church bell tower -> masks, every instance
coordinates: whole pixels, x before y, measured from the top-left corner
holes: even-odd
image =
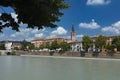
[[[72,25],[71,37],[71,41],[75,41],[76,40],[76,36],[74,28],[74,25]]]

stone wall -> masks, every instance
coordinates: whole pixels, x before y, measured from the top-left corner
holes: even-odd
[[[73,57],[79,57],[82,55],[78,52],[66,52],[61,54],[56,52],[51,55],[49,52],[39,52],[35,51],[37,52],[25,51],[17,51],[17,53],[16,51],[17,55],[35,55],[48,56],[65,56],[70,57],[68,56]],[[114,55],[112,56],[108,55],[105,53],[98,53],[100,54],[96,57],[102,58],[119,58],[120,60],[120,53],[114,53]],[[92,53],[85,53],[85,56],[83,57],[93,57],[93,55]],[[95,57],[97,56],[94,56]]]
[[[39,52],[35,51],[37,52],[27,51],[16,51],[17,54],[24,55],[38,55],[49,56],[77,56],[75,57],[80,56],[80,53],[78,52],[66,52],[61,54],[57,52],[55,52],[51,55],[50,52]]]

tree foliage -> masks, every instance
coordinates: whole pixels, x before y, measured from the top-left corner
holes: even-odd
[[[51,50],[55,50],[60,47],[59,46],[59,45],[56,40],[54,41],[53,41],[50,47]]]
[[[44,47],[50,49],[50,43],[48,42],[46,42],[44,46],[46,46]]]
[[[116,49],[120,50],[120,36],[115,36],[112,41],[112,43],[114,46],[114,48],[118,48]]]
[[[18,47],[14,47],[13,50],[19,50],[19,48]]]
[[[70,49],[70,44],[69,44],[66,42],[62,42],[60,45],[60,47],[62,51],[66,51]]]
[[[5,50],[5,44],[1,43],[0,46],[0,50]]]
[[[102,35],[100,35],[96,38],[95,45],[96,47],[102,49],[102,47],[106,46],[106,37]]]
[[[114,50],[115,47],[116,49],[116,45],[114,44],[108,45],[110,44],[106,45],[106,49],[109,50]]]
[[[37,27],[39,29],[43,28],[43,26],[46,27],[51,27],[53,28],[57,26],[55,23],[56,22],[60,21],[59,17],[63,15],[63,12],[62,14],[61,10],[69,7],[68,4],[65,3],[65,0],[1,0],[0,3],[0,9],[4,11],[3,12],[0,17],[0,20],[2,20],[2,22],[0,22],[0,32],[3,28],[8,27],[12,27],[12,29],[18,31],[19,29],[19,23],[23,23],[28,24],[28,28],[32,28]],[[17,23],[14,19],[15,18],[12,18],[10,13],[5,12],[4,8],[2,7],[11,7],[15,12],[18,16],[17,15],[18,21]],[[4,24],[1,23],[4,22]]]
[[[45,47],[41,44],[39,47],[39,49],[43,49]]]
[[[21,44],[22,44],[21,49],[22,50],[26,50],[29,44],[30,43],[25,40],[23,40]]]
[[[35,48],[34,44],[30,43],[29,45],[28,43],[29,50],[31,50],[35,49]]]
[[[92,45],[92,40],[89,36],[85,35],[83,38],[82,45],[83,43],[83,50],[84,48],[87,52],[88,48],[90,48]]]

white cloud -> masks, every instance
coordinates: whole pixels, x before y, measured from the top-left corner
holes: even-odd
[[[18,22],[17,16],[19,16],[17,14],[13,13],[11,13],[12,19],[13,17],[15,21]]]
[[[53,34],[50,34],[52,35],[45,37],[48,38],[52,38],[59,37]]]
[[[114,35],[120,35],[120,21],[119,21],[115,23],[110,26],[109,26],[102,28],[102,32],[103,32]]]
[[[31,32],[34,33],[36,33],[40,30],[36,29],[35,29]]]
[[[0,33],[0,41],[5,40],[6,39],[6,35],[2,33]]]
[[[87,0],[87,3],[85,4],[90,5],[106,5],[112,2],[110,1],[112,0]]]
[[[93,22],[87,23],[84,22],[79,24],[79,27],[90,29],[96,29],[100,27],[100,25],[96,22],[95,21],[93,18],[92,21]]]
[[[70,33],[69,35],[66,35],[60,37],[66,39],[71,39]],[[59,37],[59,36],[58,35],[58,37]]]
[[[85,35],[81,34],[80,35],[76,35],[76,38],[81,38]]]
[[[119,29],[120,31],[120,21],[117,22],[112,25],[113,26]]]
[[[29,32],[33,30],[29,28],[23,29],[21,27],[20,32],[24,33],[28,33]]]
[[[10,35],[10,39],[13,40],[21,40],[25,39],[29,41],[37,37],[39,37],[40,38],[46,36],[44,34],[44,30],[46,29],[40,30],[28,28],[20,28],[20,31],[18,32],[16,32]]]
[[[23,25],[22,28],[19,29],[19,32],[12,31],[9,33],[7,33],[7,32],[11,30],[10,28],[7,28],[3,30],[3,33],[5,33],[4,35],[2,34],[0,34],[0,40],[10,40],[17,41],[21,41],[25,39],[25,40],[30,41],[34,39],[35,38],[47,38],[49,36],[58,36],[56,37],[60,36],[58,37],[68,36],[63,34],[67,34],[67,32],[63,27],[59,27],[53,31],[51,33],[51,30],[47,29],[38,30],[36,29],[26,28],[26,26],[24,27]]]
[[[32,30],[32,33],[44,32],[46,29],[44,28],[39,30],[37,29]]]
[[[51,33],[55,35],[63,35],[67,33],[67,29],[66,31],[63,27],[58,27],[57,30],[52,31]]]
[[[11,34],[11,37],[16,37],[16,34]]]
[[[34,37],[30,37],[24,40],[30,41],[34,39]]]
[[[38,34],[35,34],[35,37],[39,37],[40,38],[44,36],[44,34],[42,33]]]
[[[25,39],[30,38],[30,34],[32,30],[33,29],[25,28],[27,29],[20,28],[20,31],[18,32],[16,32],[10,35],[10,38],[14,40],[21,40]]]
[[[80,35],[76,35],[76,39],[78,40],[82,40],[82,39],[84,35],[82,34],[78,34]]]

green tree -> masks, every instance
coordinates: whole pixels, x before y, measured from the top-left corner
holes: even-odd
[[[112,48],[110,44],[107,44],[106,47],[107,50],[111,50]]]
[[[103,49],[101,48],[106,46],[106,39],[108,38],[104,37],[106,36],[100,35],[96,38],[95,45],[96,47],[101,49]]]
[[[54,41],[53,41],[50,47],[51,50],[55,50],[60,47],[59,46],[59,45],[56,40]]]
[[[112,43],[114,46],[114,48],[118,48],[116,49],[120,50],[120,36],[116,36],[114,37],[113,38]]]
[[[46,48],[50,49],[50,45],[49,42],[46,42],[45,44],[45,48]]]
[[[29,44],[30,43],[25,40],[23,40],[21,44],[22,44],[21,49],[22,50],[26,50]]]
[[[62,51],[66,51],[70,49],[70,44],[69,44],[66,42],[62,42],[60,45],[60,47]]]
[[[0,46],[0,50],[5,50],[5,44],[1,43]]]
[[[12,27],[12,29],[18,31],[19,29],[19,23],[23,23],[28,24],[28,28],[32,28],[37,27],[39,29],[43,28],[43,26],[46,27],[51,27],[53,28],[57,26],[55,23],[56,22],[60,21],[59,17],[63,15],[62,11],[60,10],[62,10],[69,7],[68,4],[65,3],[65,0],[1,0],[0,3],[0,7],[2,11],[3,9],[3,12],[0,17],[0,20],[2,20],[2,22],[0,22],[0,32],[3,28],[8,27]],[[17,23],[14,19],[15,18],[12,18],[10,13],[6,12],[4,9],[4,7],[9,7],[13,9],[18,16],[17,15],[18,21]],[[4,22],[4,24],[1,23]]]
[[[39,49],[43,49],[44,48],[42,44],[39,46]]]
[[[62,42],[60,45],[61,51],[60,49],[59,53],[61,56],[64,52],[69,50],[70,48],[70,44],[69,44],[66,42]]]
[[[39,50],[40,48],[39,47],[35,47],[35,50]]]
[[[28,46],[30,50],[35,49],[35,48],[34,44],[30,43],[29,45],[28,43]]]
[[[106,45],[106,49],[109,50],[114,50],[115,47],[116,49],[116,45],[114,44],[108,45],[110,44]]]
[[[14,50],[19,50],[19,48],[18,47],[14,47]]]
[[[83,35],[83,42],[82,40],[83,48],[86,52],[88,49],[88,48],[92,47],[93,42],[91,38],[89,36],[85,35],[84,37]]]

